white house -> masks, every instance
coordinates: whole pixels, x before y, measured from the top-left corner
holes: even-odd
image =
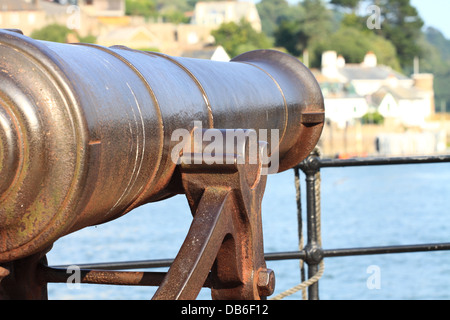
[[[368,52],[361,64],[347,64],[344,58],[333,51],[323,52],[322,61],[322,68],[320,72],[316,71],[316,76],[321,86],[324,95],[327,119],[341,126],[360,118],[369,111],[377,111],[387,118],[394,119],[397,123],[409,126],[421,126],[434,112],[434,103],[433,74],[415,74],[410,78],[397,72],[386,66],[378,65],[376,54]]]
[[[394,87],[388,87],[384,86],[371,96],[377,106],[377,110],[383,117],[392,119],[398,123],[410,126],[424,126],[425,120],[431,116],[432,104],[432,100],[422,93],[421,91],[414,88]]]
[[[197,2],[191,23],[196,25],[205,26],[219,26],[224,23],[233,22],[238,23],[243,19],[249,22],[255,30],[259,32],[262,30],[261,21],[258,11],[254,2],[248,1],[212,1],[208,2]]]
[[[341,98],[325,98],[326,113],[326,117],[336,123],[340,128],[344,128],[348,124],[352,123],[356,119],[361,119],[364,115],[368,113],[369,109],[367,102],[364,98],[358,97],[343,97]]]
[[[322,72],[325,77],[338,80],[340,82],[347,83],[351,83],[355,89],[356,93],[362,96],[366,96],[372,94],[383,86],[390,86],[394,80],[398,86],[411,87],[414,82],[412,79],[403,75],[389,67],[383,65],[379,65],[376,56],[373,52],[368,52],[363,61],[359,64],[348,64],[342,56],[338,56],[336,51],[328,51],[323,53],[322,58]]]

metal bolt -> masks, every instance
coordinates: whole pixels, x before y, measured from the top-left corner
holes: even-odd
[[[257,282],[258,292],[262,297],[266,297],[272,295],[274,291],[275,287],[275,275],[273,270],[269,269],[263,269],[258,272],[258,280]]]
[[[322,261],[323,257],[323,252],[322,248],[321,248],[315,244],[311,245],[307,245],[305,248],[306,254],[306,259],[305,259],[308,264],[310,264],[314,265],[318,264]]]

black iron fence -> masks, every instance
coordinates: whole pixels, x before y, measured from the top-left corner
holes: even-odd
[[[304,290],[304,299],[319,300],[319,280],[323,270],[323,263],[326,258],[354,256],[422,252],[441,251],[450,250],[450,243],[416,244],[408,245],[331,249],[322,249],[321,237],[320,180],[321,168],[398,165],[450,163],[450,155],[434,156],[362,158],[348,159],[323,159],[315,151],[306,159],[294,168],[297,192],[297,209],[300,250],[291,252],[265,253],[265,261],[286,260],[301,260],[300,268],[302,284],[275,297],[272,299],[280,299],[300,290]],[[83,269],[100,270],[120,270],[143,269],[170,267],[172,259],[120,262],[89,264],[78,264],[77,266]],[[303,206],[301,202],[300,171],[306,175],[306,221],[303,221]],[[303,223],[306,223],[306,243],[303,247],[304,236],[303,231]],[[59,266],[60,269],[66,266]]]
[[[369,247],[338,249],[323,249],[321,245],[320,219],[320,172],[322,168],[399,165],[445,163],[450,161],[450,155],[434,156],[401,157],[381,158],[330,159],[321,159],[317,153],[313,153],[305,160],[294,169],[297,181],[298,179],[300,170],[304,172],[306,176],[306,217],[307,243],[303,250],[297,252],[283,253],[279,253],[273,256],[279,259],[303,259],[308,266],[308,278],[312,278],[320,272],[319,269],[325,258],[352,256],[371,255],[386,254],[450,250],[450,243],[421,244],[390,246]],[[313,300],[319,300],[319,288],[318,281],[316,281],[308,286],[308,299]],[[297,197],[298,209],[299,231],[299,240],[302,241],[302,208],[299,185],[298,188]],[[305,270],[301,270],[302,276]]]

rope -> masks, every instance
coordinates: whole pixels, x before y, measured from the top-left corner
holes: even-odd
[[[305,281],[304,278],[304,262],[301,258],[300,263],[301,275],[302,283],[299,284],[285,291],[270,299],[271,300],[281,300],[288,296],[296,293],[302,289],[302,295],[303,301],[307,299],[306,289],[320,280],[324,273],[325,265],[323,259],[319,264],[319,270],[314,276],[309,279]],[[315,187],[315,197],[316,219],[317,217],[316,225],[316,229],[318,237],[317,241],[321,247],[322,243],[321,236],[321,223],[320,190],[321,180],[320,171],[316,173],[315,180],[316,180]],[[303,234],[302,229],[301,206],[300,186],[299,177],[299,172],[297,168],[295,171],[295,180],[297,204],[299,225],[299,250],[302,251],[303,249]]]
[[[304,247],[303,224],[302,213],[301,196],[300,173],[299,168],[295,168],[295,184],[296,192],[297,214],[298,223],[299,243],[299,251],[303,251]],[[301,279],[302,283],[306,281],[305,271],[304,264],[304,260],[300,258],[299,264]],[[306,288],[302,289],[302,299],[305,300],[307,299],[307,293]]]
[[[318,271],[314,276],[298,285],[281,293],[274,297],[269,300],[281,300],[288,296],[289,296],[296,293],[301,290],[306,291],[307,288],[320,280],[324,273],[325,267],[324,268],[324,263],[322,260],[319,265],[320,267]],[[305,296],[303,299],[306,300]]]

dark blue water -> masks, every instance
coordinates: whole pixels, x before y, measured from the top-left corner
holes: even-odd
[[[322,242],[325,249],[417,244],[428,243],[450,242],[450,164],[434,164],[430,165],[416,165],[322,169]],[[59,240],[48,255],[50,265],[173,258],[181,245],[189,227],[191,216],[186,201],[181,195],[168,200],[141,207],[124,217],[107,224],[82,230]],[[450,299],[450,252],[433,252],[334,258],[325,259],[325,272],[319,284],[321,299]],[[263,205],[263,223],[266,252],[293,251],[298,250],[298,237],[294,180],[293,171],[269,177]],[[49,289],[49,299],[150,299],[156,288],[83,285],[78,289],[70,289],[64,284],[50,284]],[[300,275],[297,261],[280,261],[266,263],[276,272],[277,282],[275,295],[299,283]],[[377,286],[368,286],[374,266],[377,271]],[[209,299],[211,293],[206,289],[200,293],[199,299]],[[301,293],[289,296],[289,299],[301,299]],[[306,188],[302,174],[302,191]]]

